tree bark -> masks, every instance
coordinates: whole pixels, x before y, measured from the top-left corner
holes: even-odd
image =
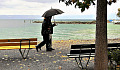
[[[96,40],[95,44],[96,42],[95,55],[95,63],[94,70],[108,70],[108,61],[107,46],[107,0],[97,0],[97,10],[96,25]]]

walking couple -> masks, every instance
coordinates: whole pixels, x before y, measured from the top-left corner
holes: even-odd
[[[45,17],[43,23],[42,24],[42,28],[41,33],[43,37],[43,41],[36,46],[36,49],[37,53],[39,48],[41,51],[41,47],[45,45],[46,43],[46,51],[49,51],[56,50],[51,47],[52,45],[52,37],[53,31],[53,27],[57,25],[56,24],[52,24],[51,21],[52,16],[49,17]]]

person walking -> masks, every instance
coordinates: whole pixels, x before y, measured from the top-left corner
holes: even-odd
[[[51,21],[52,16],[49,17],[45,17],[43,23],[42,24],[42,28],[41,33],[43,37],[43,41],[36,46],[36,49],[37,53],[39,48],[41,51],[41,47],[45,45],[46,43],[46,51],[49,51],[56,50],[51,47],[52,46],[52,42],[51,39],[52,41],[51,37],[52,39],[51,34],[53,34],[53,27],[57,25],[56,24],[52,24]]]

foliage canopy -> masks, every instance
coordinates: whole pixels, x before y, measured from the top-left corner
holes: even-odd
[[[81,9],[81,12],[85,11],[85,9],[89,9],[89,6],[94,5],[95,5],[95,0],[59,0],[59,2],[64,2],[66,5],[67,6],[75,4],[75,9],[77,7]],[[111,5],[111,4],[116,2],[116,0],[110,0],[106,2],[110,5]]]
[[[118,11],[117,16],[120,17],[120,8],[118,8]]]

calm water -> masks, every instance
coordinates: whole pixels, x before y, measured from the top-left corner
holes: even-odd
[[[0,39],[16,38],[36,38],[37,36],[38,40],[40,40],[41,42],[42,38],[42,37],[40,33],[41,33],[41,24],[39,23],[32,23],[32,21],[28,20],[12,20],[8,19],[10,20],[6,19],[6,20],[1,19],[0,22]],[[95,33],[96,25],[94,24],[58,24],[58,26],[54,27],[53,41],[54,40],[61,40],[76,39],[95,39]],[[120,38],[120,25],[116,25],[111,23],[109,24],[108,25],[108,38],[111,39],[116,38]],[[77,21],[73,19],[72,19],[71,21]],[[66,21],[64,20],[60,19],[62,20],[60,21]],[[89,21],[87,20],[82,20],[85,21]]]

